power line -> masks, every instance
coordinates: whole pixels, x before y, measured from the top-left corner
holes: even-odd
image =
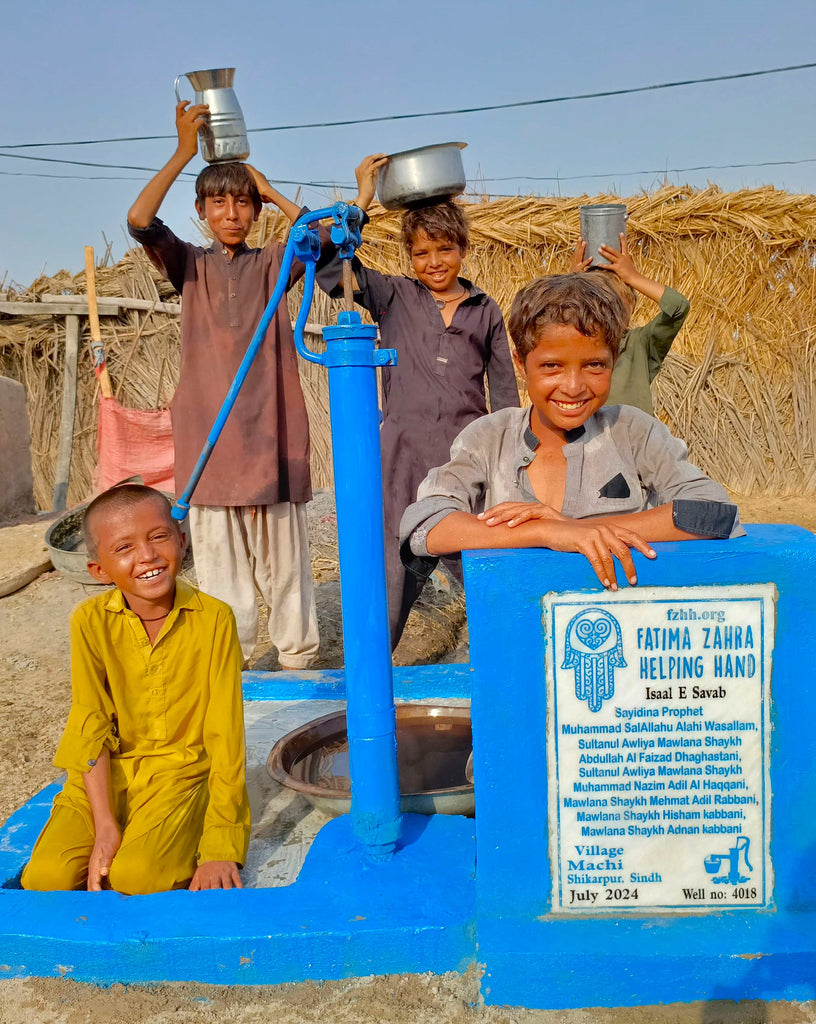
[[[146,171],[154,174],[160,169],[134,165],[123,165],[74,160],[59,158],[30,156],[26,155],[0,152],[0,157],[12,159],[63,164],[77,166],[101,168]],[[180,176],[195,177],[191,172],[182,171]]]
[[[469,185],[491,182],[522,181],[536,181],[557,182],[594,179],[611,179],[644,175],[697,172],[706,170],[739,169],[774,166],[791,166],[816,162],[815,158],[808,158],[679,167],[664,167],[620,172],[546,175],[513,175],[498,177],[476,177],[468,180]],[[34,172],[20,172],[0,171],[0,174],[10,176],[47,177],[62,179],[101,180],[146,180],[150,179],[119,176],[106,176],[45,174]],[[0,152],[0,158],[5,157],[61,164],[65,163],[110,169],[141,169],[154,172],[153,168],[131,168],[126,165],[104,164],[63,160],[55,158],[30,157]],[[317,182],[282,179],[268,179],[273,184],[294,185],[324,189],[347,189],[355,187],[353,182]],[[189,178],[196,177],[192,172],[181,172]]]
[[[806,63],[760,70],[659,83],[643,86],[559,96],[539,99],[452,109],[319,122],[271,126],[262,128],[248,129],[250,133],[274,132],[317,128],[338,127],[412,119],[439,117],[477,113],[618,96],[683,87],[693,85],[745,79],[816,68],[816,62]],[[175,134],[83,140],[67,142],[46,142],[0,145],[1,149],[16,149],[64,146],[94,145],[98,144],[175,139]]]
[[[684,167],[666,167],[623,172],[613,172],[572,175],[539,176],[523,175],[500,177],[482,177],[473,179],[475,183],[482,182],[494,182],[520,180],[531,181],[550,181],[554,182],[574,180],[614,178],[652,174],[681,173],[720,169],[742,169],[771,166],[785,166],[812,163],[816,163],[816,157],[791,160],[766,161],[753,163],[740,163],[709,165],[700,165]]]
[[[6,171],[0,170],[0,175],[7,176],[33,177],[66,180],[83,180],[96,181],[100,180],[123,181],[149,181],[149,178],[139,177],[104,175],[91,175],[51,174],[44,172],[23,171],[19,172]]]
[[[0,152],[0,158],[23,160],[41,162],[52,164],[66,164],[76,166],[126,170],[137,170],[146,171],[154,174],[160,169],[133,165],[122,165],[96,162],[72,160],[61,158],[29,156],[21,154]],[[309,181],[305,182],[282,179],[268,179],[274,184],[300,185],[318,188],[354,187],[347,183],[315,182]],[[197,176],[195,172],[182,171],[178,177],[193,178]]]

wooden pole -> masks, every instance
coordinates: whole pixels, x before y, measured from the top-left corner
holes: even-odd
[[[102,344],[97,302],[95,279],[94,250],[92,246],[85,246],[86,283],[88,300],[89,321],[94,371],[98,378],[102,395],[107,398],[113,397],[113,392],[107,368],[104,349]]]
[[[67,496],[71,462],[76,402],[78,349],[79,345],[79,316],[71,314],[65,317],[65,350],[62,406],[59,436],[59,445],[52,501],[54,511],[64,511],[67,506]]]
[[[346,311],[352,311],[354,307],[353,296],[353,275],[350,258],[342,260],[342,279],[344,298],[344,306]]]

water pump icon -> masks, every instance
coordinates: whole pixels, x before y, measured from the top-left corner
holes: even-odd
[[[739,836],[727,854],[710,854],[704,860],[705,869],[710,874],[715,874],[723,869],[723,861],[728,861],[728,872],[712,879],[713,884],[727,884],[736,885],[750,880],[747,875],[742,875],[740,871],[741,863],[749,873],[753,868],[748,860],[749,838],[745,836]]]

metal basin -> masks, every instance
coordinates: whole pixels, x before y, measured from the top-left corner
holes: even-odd
[[[45,542],[50,554],[53,566],[68,578],[85,585],[102,585],[87,572],[87,551],[82,531],[82,520],[89,502],[86,502],[60,515],[49,527],[45,535]]]
[[[386,209],[393,210],[447,200],[462,193],[467,185],[462,159],[461,150],[468,144],[459,142],[451,142],[416,148],[389,155],[387,163],[378,172],[377,196],[380,202]]]
[[[396,710],[399,778],[402,810],[409,813],[474,815],[474,785],[465,777],[465,768],[472,749],[472,739],[469,708],[428,705],[398,705]],[[272,749],[267,762],[268,773],[283,785],[301,794],[314,806],[331,816],[347,813],[351,807],[346,712],[335,712],[314,720],[282,737]]]

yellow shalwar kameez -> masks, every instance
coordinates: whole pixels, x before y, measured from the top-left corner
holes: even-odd
[[[109,748],[112,805],[123,839],[108,876],[113,889],[128,894],[162,891],[187,884],[199,862],[220,860],[244,864],[249,840],[250,816],[245,780],[245,747],[241,685],[242,655],[230,607],[178,580],[173,607],[152,647],[140,620],[127,606],[118,588],[87,599],[73,611],[70,623],[72,688],[72,706],[53,764],[69,773],[20,881],[25,889],[76,889],[86,884],[89,858],[94,844],[94,822],[82,777],[105,747]]]

